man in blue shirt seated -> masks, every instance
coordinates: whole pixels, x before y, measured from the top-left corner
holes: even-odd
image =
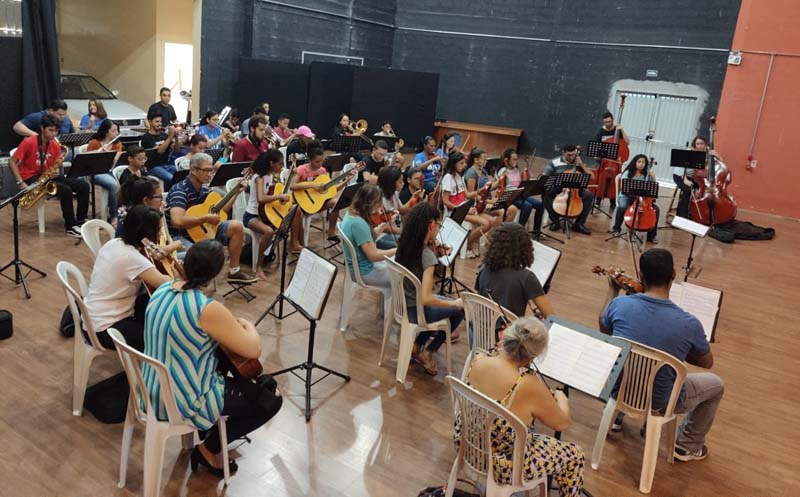
[[[697,318],[684,311],[669,299],[670,288],[675,277],[672,254],[664,249],[650,249],[641,255],[639,264],[644,293],[617,297],[620,288],[614,279],[609,276],[609,289],[604,310],[600,316],[600,327],[603,332],[624,338],[662,351],[690,364],[709,369],[713,366],[713,355],[701,324]],[[708,452],[705,442],[705,437],[712,425],[724,388],[722,380],[714,372],[688,373],[676,404],[675,413],[687,413],[678,431],[674,453],[675,459],[686,461],[705,459]],[[657,374],[653,387],[652,410],[663,410],[667,403],[674,383],[675,371],[666,365]],[[613,429],[621,429],[621,418],[618,418]]]
[[[49,107],[45,110],[32,113],[27,115],[15,123],[13,127],[14,132],[24,137],[36,135],[40,133],[42,118],[46,115],[51,115],[58,121],[59,125],[58,135],[75,132],[72,121],[67,116],[67,105],[65,101],[57,99],[51,102]]]
[[[436,142],[433,137],[427,136],[423,139],[423,151],[419,153],[414,157],[412,165],[414,169],[422,171],[424,176],[424,187],[426,192],[429,193],[435,189],[437,181],[437,174],[441,169],[444,159],[441,155],[436,153]]]

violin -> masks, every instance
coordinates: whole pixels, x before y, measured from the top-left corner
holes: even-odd
[[[625,290],[627,294],[642,293],[644,290],[642,283],[638,280],[625,274],[623,269],[611,267],[607,269],[599,266],[594,266],[592,272],[596,274],[603,274],[608,276],[615,280],[620,287]]]
[[[494,197],[498,199],[502,197],[505,192],[507,185],[507,177],[505,173],[498,179],[495,189]]]
[[[429,248],[436,254],[437,258],[450,255],[453,248],[435,238],[429,242]]]
[[[370,215],[370,220],[373,226],[376,226],[384,222],[388,224],[391,222],[391,218],[400,213],[394,210],[387,212],[382,208]]]
[[[413,193],[407,204],[410,209],[417,205],[418,202],[424,199],[425,195],[425,191],[424,188],[420,188],[420,189]]]
[[[491,189],[491,183],[487,182],[483,187],[479,189],[477,198],[475,206],[476,210],[479,214],[483,212],[487,204],[488,197]]]
[[[695,179],[699,184],[698,191],[691,200],[689,214],[690,219],[705,225],[723,224],[735,219],[737,212],[737,205],[735,199],[727,192],[727,188],[731,181],[731,174],[727,166],[714,155],[709,154],[706,168],[695,172]],[[709,149],[713,150],[713,141],[716,128],[716,117],[711,117],[709,128]]]

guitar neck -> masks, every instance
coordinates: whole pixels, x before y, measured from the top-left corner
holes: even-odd
[[[340,183],[344,183],[349,177],[349,170],[348,173],[344,173],[331,180],[324,185],[324,189],[328,189],[334,186],[338,186]]]

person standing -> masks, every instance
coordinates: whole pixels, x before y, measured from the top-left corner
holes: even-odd
[[[170,104],[171,96],[171,90],[166,87],[162,87],[159,92],[160,100],[154,103],[148,108],[147,117],[149,122],[151,119],[150,115],[158,115],[162,117],[162,126],[168,126],[177,121],[178,119],[174,107]]]
[[[75,133],[73,124],[67,115],[67,102],[57,99],[52,101],[47,109],[42,111],[32,113],[27,115],[15,123],[12,130],[19,135],[25,137],[33,136],[40,132],[42,120],[46,114],[54,118],[57,125],[57,134]]]

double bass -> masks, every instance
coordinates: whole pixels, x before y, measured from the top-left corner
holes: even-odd
[[[731,174],[726,165],[713,154],[708,154],[706,169],[696,171],[694,178],[695,182],[699,185],[697,191],[691,200],[689,210],[690,219],[701,224],[712,226],[716,224],[723,224],[735,219],[737,212],[737,205],[733,197],[727,192],[727,188],[731,181]],[[709,128],[709,141],[708,146],[709,150],[713,150],[713,141],[716,128],[716,117],[711,117]]]
[[[617,125],[615,127],[615,133],[612,143],[618,144],[618,154],[616,159],[602,158],[597,169],[597,181],[598,187],[596,193],[596,198],[601,199],[607,198],[615,201],[617,194],[615,182],[614,180],[621,170],[621,165],[628,160],[630,153],[628,145],[623,138],[619,125],[622,121],[622,117],[627,95],[621,94]]]

